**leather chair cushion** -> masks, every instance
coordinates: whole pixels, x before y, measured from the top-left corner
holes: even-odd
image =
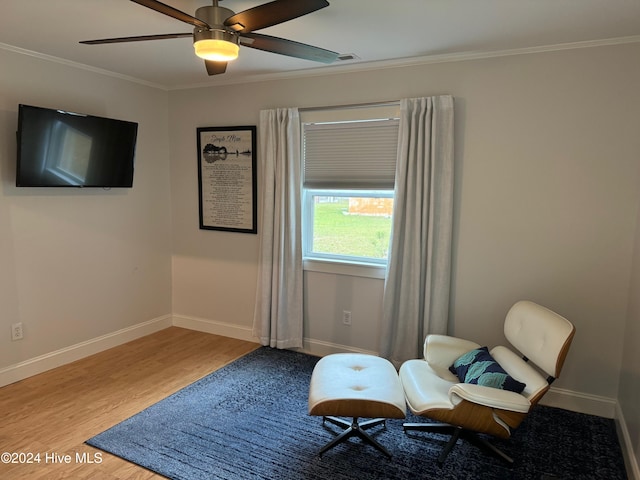
[[[352,353],[339,353],[326,356],[319,360],[314,369],[310,383],[309,400],[309,415],[375,418],[405,418],[406,406],[403,389],[394,366],[387,360],[373,355]]]

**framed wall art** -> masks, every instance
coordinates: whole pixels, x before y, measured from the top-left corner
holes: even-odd
[[[256,126],[238,126],[234,127],[197,127],[199,209],[200,229],[217,230],[257,234],[257,197],[256,148]]]

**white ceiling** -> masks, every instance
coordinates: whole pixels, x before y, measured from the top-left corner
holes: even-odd
[[[460,54],[479,54],[577,43],[582,44],[640,41],[640,0],[398,0],[385,2],[377,0],[329,0],[330,6],[310,14],[258,32],[313,45],[345,54],[355,54],[360,59],[325,65],[241,47],[240,58],[229,64],[226,74],[208,77],[201,60],[194,55],[191,38],[105,45],[80,45],[79,40],[192,31],[189,25],[126,0],[0,0],[0,47],[90,66],[166,88],[224,84],[344,69],[369,68],[374,61],[389,65],[420,61]],[[164,0],[168,5],[193,15],[198,7],[212,4],[209,0]],[[224,0],[219,4],[238,13],[268,0]]]

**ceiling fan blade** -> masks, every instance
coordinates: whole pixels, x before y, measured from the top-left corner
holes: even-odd
[[[151,9],[158,12],[189,24],[195,27],[206,28],[211,28],[208,24],[188,14],[163,3],[156,0],[130,0],[133,2]]]
[[[112,38],[81,41],[78,43],[91,45],[131,42],[168,39],[188,37],[193,37],[193,33],[174,33],[170,34],[164,34],[152,35],[138,36],[126,37]]]
[[[205,60],[205,64],[208,75],[214,75],[221,74],[225,73],[227,66],[227,62],[219,61],[215,61]]]
[[[339,57],[338,53],[313,46],[281,38],[261,34],[249,33],[240,35],[241,45],[261,50],[279,54],[328,64],[334,62]]]
[[[276,0],[271,2],[240,12],[226,19],[224,25],[238,32],[246,33],[272,26],[313,12],[330,5],[327,0]]]

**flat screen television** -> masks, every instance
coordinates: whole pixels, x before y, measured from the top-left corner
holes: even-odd
[[[20,104],[18,117],[16,187],[78,187],[131,188],[133,184],[134,162],[138,123]]]

